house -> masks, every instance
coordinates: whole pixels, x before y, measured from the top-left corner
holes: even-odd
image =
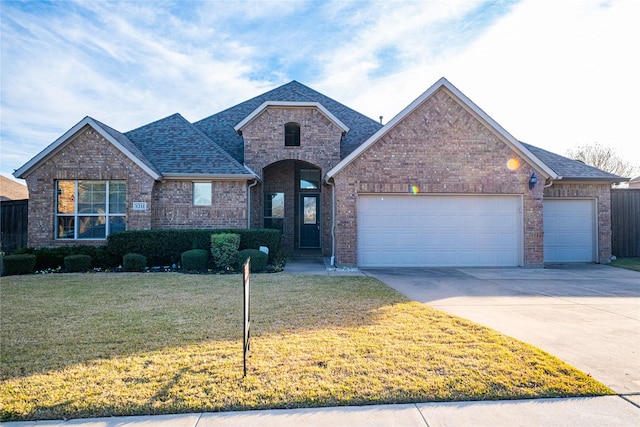
[[[611,256],[610,184],[625,179],[517,140],[443,77],[384,126],[336,101],[294,81],[192,124],[177,113],[124,134],[90,117],[86,117],[14,173],[27,181],[30,193],[29,244],[36,247],[84,243],[102,244],[107,235],[122,230],[186,228],[225,228],[268,227],[282,230],[284,251],[293,254],[303,251],[329,256],[337,265],[380,266],[510,266],[541,267],[546,262],[608,262]]]
[[[640,189],[640,176],[637,176],[629,181],[628,186],[628,188],[633,189]]]
[[[0,175],[0,202],[6,201],[21,200],[25,200],[29,198],[28,188],[25,185]]]

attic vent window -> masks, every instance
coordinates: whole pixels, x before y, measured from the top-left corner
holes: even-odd
[[[300,146],[300,125],[296,123],[288,123],[284,125],[285,132],[284,130],[285,136],[285,146],[290,147],[296,147]]]

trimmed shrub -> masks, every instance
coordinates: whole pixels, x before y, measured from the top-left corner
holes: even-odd
[[[234,265],[235,265],[240,243],[240,238],[239,234],[225,233],[211,235],[211,252],[213,257],[214,265],[220,269],[225,269]]]
[[[260,250],[252,249],[244,249],[238,253],[237,260],[237,264],[239,267],[243,266],[247,258],[251,257],[251,263],[250,267],[252,272],[256,273],[264,271],[267,265],[268,261],[268,255]]]
[[[74,255],[69,255],[64,258],[64,262],[65,268],[67,272],[87,272],[91,267],[92,260],[89,255],[79,254]]]
[[[206,269],[209,256],[209,252],[203,249],[194,249],[189,251],[183,252],[181,256],[182,269],[186,271],[201,271]]]
[[[281,235],[279,230],[267,229],[187,229],[173,230],[132,230],[115,233],[108,236],[106,249],[109,259],[109,266],[118,266],[126,253],[138,253],[147,257],[148,265],[155,266],[164,266],[180,262],[182,252],[194,249],[200,249],[211,250],[211,234],[231,233],[240,235],[240,243],[239,250],[246,249],[256,249],[262,246],[266,246],[270,249],[269,257],[272,262],[275,256],[280,252],[281,244]]]
[[[77,255],[81,254],[90,256],[92,261],[91,268],[104,268],[112,266],[117,266],[120,258],[112,262],[107,255],[106,246],[72,245],[74,246],[66,246],[50,248],[42,248],[38,249],[30,248],[22,248],[16,251],[15,254],[22,253],[28,253],[36,256],[36,271],[61,268],[65,266],[64,257],[71,255]]]
[[[35,269],[36,261],[36,256],[31,254],[19,254],[13,255],[4,256],[2,260],[3,264],[3,275],[13,275],[30,274],[34,273]]]
[[[129,272],[143,272],[147,265],[147,258],[141,254],[133,253],[129,253],[124,255],[123,260],[123,267],[124,271]]]

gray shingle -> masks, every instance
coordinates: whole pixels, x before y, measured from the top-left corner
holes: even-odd
[[[105,124],[97,120],[92,118],[93,121],[125,148],[129,151],[147,166],[159,175],[160,174],[158,170],[150,160],[145,155],[127,136]]]
[[[310,88],[296,81],[293,81],[218,113],[194,123],[196,127],[229,153],[240,163],[244,163],[244,150],[243,139],[232,129],[254,110],[267,101],[318,102],[326,108],[350,129],[348,133],[341,142],[341,158],[345,157],[354,150],[381,127],[381,124]]]
[[[614,174],[609,173],[588,165],[580,161],[571,159],[525,143],[521,142],[524,146],[553,170],[564,179],[575,179],[584,180],[589,179],[593,180],[614,181],[616,182],[625,181],[626,179]]]
[[[180,174],[224,174],[248,174],[249,172],[213,141],[180,115],[176,113],[170,116],[125,133],[128,138],[145,154],[163,175]]]

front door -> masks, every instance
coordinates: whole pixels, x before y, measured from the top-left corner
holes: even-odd
[[[320,198],[319,194],[300,194],[300,234],[300,248],[320,248]]]

